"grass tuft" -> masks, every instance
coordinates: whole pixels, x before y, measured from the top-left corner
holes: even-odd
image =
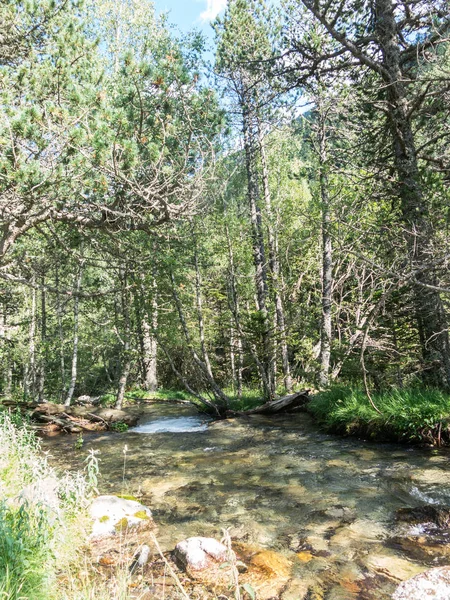
[[[393,389],[389,391],[371,394],[373,402],[380,412],[375,410],[363,390],[336,386],[326,391],[318,394],[308,404],[308,410],[328,429],[350,434],[355,433],[377,438],[436,443],[450,442],[450,395],[439,390],[426,388],[415,388]]]

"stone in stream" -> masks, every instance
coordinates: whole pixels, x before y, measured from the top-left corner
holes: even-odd
[[[90,538],[92,540],[113,536],[121,531],[131,529],[151,529],[155,527],[150,509],[138,501],[113,495],[103,495],[96,498],[92,503],[89,510],[90,516],[94,520],[92,532]]]
[[[101,408],[91,412],[91,414],[95,415],[101,419],[109,423],[116,423],[120,422],[124,423],[130,427],[132,427],[136,425],[139,419],[139,417],[132,413],[124,410],[120,410],[111,408]]]
[[[414,524],[425,523],[432,523],[441,528],[445,529],[450,527],[450,508],[446,506],[436,505],[427,505],[413,508],[406,507],[398,509],[396,512],[396,520],[402,522]]]
[[[247,544],[243,542],[237,542],[234,547],[238,556],[248,567],[246,571],[240,578],[241,583],[248,583],[255,590],[258,600],[268,600],[274,598],[278,598],[287,585],[291,578],[292,574],[292,563],[287,557],[280,553],[251,544]]]
[[[232,551],[231,557],[227,547],[213,538],[199,537],[192,537],[179,542],[176,546],[173,553],[173,557],[176,563],[193,579],[207,585],[210,584],[222,586],[229,586],[233,579],[232,564],[235,560],[235,555]]]
[[[397,588],[392,597],[392,600],[449,600],[450,596],[450,567],[439,567],[428,570],[412,578],[402,582]]]
[[[197,537],[192,537],[184,540],[176,545],[174,552],[174,558],[180,566],[189,573],[192,572],[203,571],[216,565],[227,561],[228,557],[228,552],[227,547],[213,538]]]

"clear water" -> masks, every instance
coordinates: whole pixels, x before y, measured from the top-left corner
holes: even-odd
[[[184,407],[155,405],[149,409],[141,426],[122,434],[88,434],[81,452],[74,452],[74,437],[63,436],[47,439],[44,444],[62,468],[82,468],[88,449],[99,450],[101,474],[100,489],[103,493],[128,493],[139,496],[152,510],[159,527],[159,541],[164,549],[172,549],[178,541],[193,535],[220,537],[222,528],[229,528],[232,538],[279,552],[293,560],[293,578],[323,594],[309,597],[330,600],[388,600],[399,581],[437,564],[450,564],[450,551],[440,548],[421,558],[390,542],[398,528],[394,512],[401,507],[431,503],[450,504],[449,451],[376,444],[324,434],[303,414],[267,418],[256,416],[204,424],[203,419]]]

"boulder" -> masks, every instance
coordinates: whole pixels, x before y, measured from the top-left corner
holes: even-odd
[[[84,418],[88,417],[90,410],[88,407],[82,406],[74,406],[72,407],[68,407],[66,411],[66,413],[74,417],[83,418]]]
[[[50,415],[57,415],[61,414],[65,412],[67,407],[62,404],[48,403],[43,403],[37,405],[34,409],[31,415],[31,419],[40,420],[40,416],[43,415],[49,416]]]
[[[174,553],[174,559],[183,569],[189,573],[203,571],[227,561],[228,557],[228,552],[227,547],[213,538],[197,537],[192,537],[179,542],[175,548]]]
[[[90,414],[96,415],[100,419],[105,421],[109,423],[116,423],[120,422],[124,423],[130,427],[136,426],[139,417],[126,411],[110,408],[98,408]]]
[[[90,516],[94,520],[91,540],[98,539],[115,535],[121,531],[129,529],[150,529],[154,528],[154,523],[152,518],[152,514],[149,508],[135,500],[112,495],[103,495],[96,498],[92,503],[89,510]]]
[[[173,557],[177,565],[185,571],[190,578],[199,582],[203,585],[209,586],[213,586],[216,591],[218,587],[228,588],[233,583],[233,568],[232,564],[235,560],[235,556],[234,552],[230,555],[227,547],[213,538],[197,537],[192,537],[178,543],[173,553]]]
[[[392,597],[392,600],[448,600],[450,597],[450,566],[439,567],[428,570],[412,578],[402,582],[397,588]]]

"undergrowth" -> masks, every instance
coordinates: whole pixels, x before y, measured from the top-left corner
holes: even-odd
[[[408,388],[396,389],[371,394],[371,401],[363,390],[336,386],[315,396],[308,405],[308,410],[327,428],[334,431],[367,435],[374,438],[402,440],[415,442],[450,443],[450,395],[439,390],[426,388]]]

